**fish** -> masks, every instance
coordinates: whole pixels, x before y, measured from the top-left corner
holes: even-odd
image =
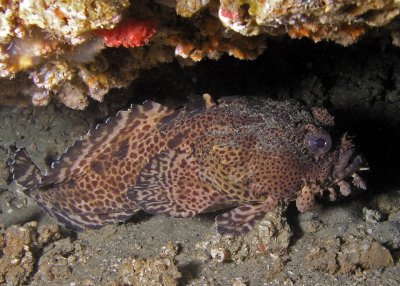
[[[277,101],[266,98],[224,97],[216,101],[208,94],[204,94],[201,100],[196,100],[181,109],[175,109],[150,101],[134,106],[129,110],[120,112],[77,141],[53,164],[46,174],[42,173],[23,148],[15,153],[12,165],[12,171],[15,181],[26,189],[26,193],[45,210],[65,225],[76,230],[101,227],[107,224],[123,222],[141,210],[151,214],[163,214],[175,217],[192,217],[199,214],[224,209],[229,210],[216,216],[216,230],[224,236],[236,236],[246,234],[264,217],[265,213],[271,211],[283,200],[294,201],[299,212],[305,212],[313,207],[316,196],[327,194],[332,201],[338,196],[349,196],[352,187],[366,189],[366,182],[359,174],[366,166],[365,160],[355,147],[352,138],[346,133],[340,136],[331,137],[327,130],[334,128],[334,118],[325,108],[319,107],[308,108],[295,101]]]

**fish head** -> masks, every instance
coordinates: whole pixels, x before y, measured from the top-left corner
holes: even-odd
[[[306,169],[306,173],[305,181],[314,185],[320,193],[328,190],[331,200],[336,199],[336,191],[338,190],[344,196],[350,195],[352,185],[353,186],[360,189],[366,189],[367,185],[363,178],[358,173],[368,169],[367,163],[364,157],[357,149],[352,138],[347,133],[337,136],[333,136],[326,130],[334,128],[334,122],[333,118],[326,109],[320,108],[311,109],[316,124],[305,124],[304,145],[311,159],[309,164]]]

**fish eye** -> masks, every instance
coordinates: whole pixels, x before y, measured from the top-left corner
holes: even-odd
[[[331,149],[332,145],[332,141],[330,135],[325,131],[321,129],[318,129],[317,132],[313,133],[307,135],[306,140],[307,146],[310,152],[314,154],[323,154],[327,152]]]

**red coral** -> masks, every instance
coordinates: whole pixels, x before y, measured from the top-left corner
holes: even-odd
[[[220,15],[225,18],[228,18],[234,20],[234,19],[238,19],[240,18],[240,14],[237,12],[231,12],[226,9],[225,9],[221,7],[219,11]]]
[[[155,20],[150,19],[146,20],[139,20],[129,19],[122,22],[118,26],[113,29],[107,30],[100,30],[96,31],[97,35],[103,38],[105,45],[109,47],[118,47],[123,46],[128,48],[142,46],[148,43],[151,38],[156,32],[156,28],[157,24]]]

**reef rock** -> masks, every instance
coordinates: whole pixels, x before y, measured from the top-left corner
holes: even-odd
[[[60,228],[58,225],[45,225],[38,228],[36,222],[31,222],[21,226],[12,226],[7,229],[0,229],[0,284],[13,285],[21,285],[27,283],[29,278],[34,271],[37,259],[37,255],[38,251],[51,242],[61,237]]]
[[[352,236],[349,236],[342,239],[340,238],[331,238],[315,246],[306,258],[307,264],[311,269],[324,271],[333,274],[338,273],[345,274],[353,273],[359,270],[371,270],[383,267],[389,267],[394,265],[394,260],[389,250],[369,237],[364,237],[364,238]]]
[[[24,1],[0,1],[0,77],[11,78],[23,72],[33,80],[29,93],[35,106],[47,105],[53,98],[74,109],[83,109],[88,106],[88,97],[101,102],[110,89],[128,86],[138,75],[140,71],[172,60],[176,56],[190,62],[196,62],[206,58],[218,60],[224,52],[240,59],[254,59],[266,49],[266,36],[288,35],[293,38],[307,37],[315,41],[331,40],[344,45],[352,44],[368,31],[377,27],[384,27],[391,32],[394,44],[399,43],[398,28],[395,20],[400,12],[400,2],[393,0],[358,1],[339,1],[246,1],[181,1],[159,0],[154,2],[145,0],[132,2],[126,1],[55,1],[51,2],[24,0]],[[7,100],[7,104],[22,105],[17,102]],[[191,21],[181,21],[180,17],[188,17]]]

